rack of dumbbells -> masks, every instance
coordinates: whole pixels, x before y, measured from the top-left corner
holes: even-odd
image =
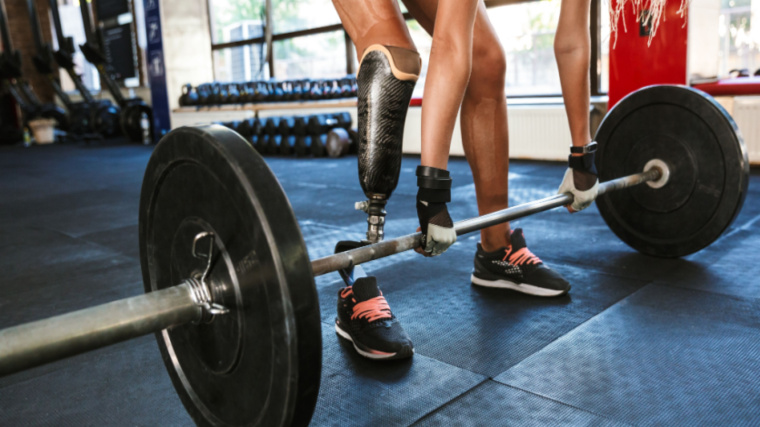
[[[334,113],[294,116],[256,117],[238,121],[224,122],[217,123],[236,131],[250,142],[261,155],[275,155],[304,157],[308,156],[319,157],[340,157],[347,154],[356,154],[358,133],[352,127],[352,118],[349,112]]]
[[[283,102],[299,102],[319,100],[330,100],[344,98],[355,98],[357,94],[357,84],[355,75],[351,75],[338,79],[323,79],[317,80],[307,79],[278,81],[274,80],[222,83],[218,82],[206,83],[195,86],[184,84],[179,101],[180,107],[208,107],[224,105],[238,105]]]

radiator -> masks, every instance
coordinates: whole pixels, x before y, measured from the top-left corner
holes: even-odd
[[[746,97],[737,97],[733,99],[733,111],[731,112],[738,127],[743,137],[748,153],[750,163],[756,165],[760,165],[760,97],[756,96],[748,96]]]
[[[563,161],[567,159],[568,148],[571,144],[568,121],[563,105],[508,105],[508,117],[510,145],[510,158],[519,159],[556,160]],[[409,109],[405,126],[404,139],[404,153],[419,154],[421,146],[421,108],[415,107]],[[451,155],[464,155],[459,124],[457,120],[452,139],[451,148]]]
[[[567,160],[568,147],[572,144],[568,122],[564,106],[560,105],[549,105],[547,106],[510,106],[508,110],[510,145],[510,157],[522,159],[557,160]]]

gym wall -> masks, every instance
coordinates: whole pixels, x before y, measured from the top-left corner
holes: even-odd
[[[211,60],[211,44],[207,0],[161,0],[161,5],[164,58],[166,67],[169,106],[171,111],[179,107],[178,100],[181,93],[182,85],[189,82],[196,84],[206,81],[212,81],[214,77]]]
[[[13,48],[19,50],[22,58],[22,72],[26,79],[31,85],[37,95],[43,103],[54,101],[54,93],[52,87],[45,77],[38,73],[32,62],[32,57],[37,53],[30,24],[29,14],[25,0],[5,0],[6,11],[8,16],[9,29]],[[43,35],[43,42],[50,43],[52,39],[51,30],[51,25],[48,12],[49,8],[47,0],[36,0],[36,5],[40,15],[40,24]]]

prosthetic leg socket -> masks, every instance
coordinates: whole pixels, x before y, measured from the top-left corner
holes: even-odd
[[[368,201],[357,203],[356,208],[365,211],[368,215],[367,240],[371,242],[382,241],[384,234],[385,206],[397,184],[400,172],[404,124],[413,90],[421,68],[421,60],[417,52],[397,47],[377,45],[372,45],[364,51],[357,77],[358,88],[358,131],[359,135],[358,164],[360,183]]]

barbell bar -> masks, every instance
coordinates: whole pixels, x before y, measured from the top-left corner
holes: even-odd
[[[318,276],[343,269],[347,269],[360,264],[416,248],[421,245],[422,234],[418,232],[331,255],[312,261],[312,270],[315,276]],[[458,236],[499,224],[528,216],[572,203],[574,198],[570,193],[558,194],[541,199],[465,220],[455,222],[454,227]],[[613,191],[626,188],[646,182],[654,182],[659,181],[660,177],[668,173],[665,165],[658,165],[642,172],[601,183],[598,190],[600,195]]]
[[[61,315],[0,330],[0,377],[58,360],[187,323],[201,321],[204,313],[204,301],[196,295],[203,285],[199,280],[189,279],[175,286]],[[331,255],[311,261],[312,270],[315,277],[410,250],[420,246],[422,235],[418,232]],[[454,226],[458,236],[572,203],[574,197],[569,194],[559,194],[466,220],[458,221]],[[655,182],[664,174],[657,166],[646,171],[599,184],[599,195],[650,181]]]
[[[314,277],[420,247],[421,233],[415,233],[309,261],[302,234],[286,196],[262,158],[235,132],[218,126],[174,129],[159,142],[146,169],[140,201],[140,254],[146,294],[0,330],[0,376],[154,332],[168,372],[186,409],[199,425],[305,425],[310,421],[318,396],[321,367],[321,322]],[[622,240],[639,251],[657,256],[678,257],[702,249],[719,237],[739,212],[747,191],[748,165],[743,143],[731,117],[707,95],[690,88],[663,86],[643,89],[622,100],[605,118],[597,133],[600,186],[597,204],[604,220]],[[456,233],[460,235],[572,203],[572,195],[561,194],[455,223]],[[200,254],[196,247],[209,238],[209,251]]]

